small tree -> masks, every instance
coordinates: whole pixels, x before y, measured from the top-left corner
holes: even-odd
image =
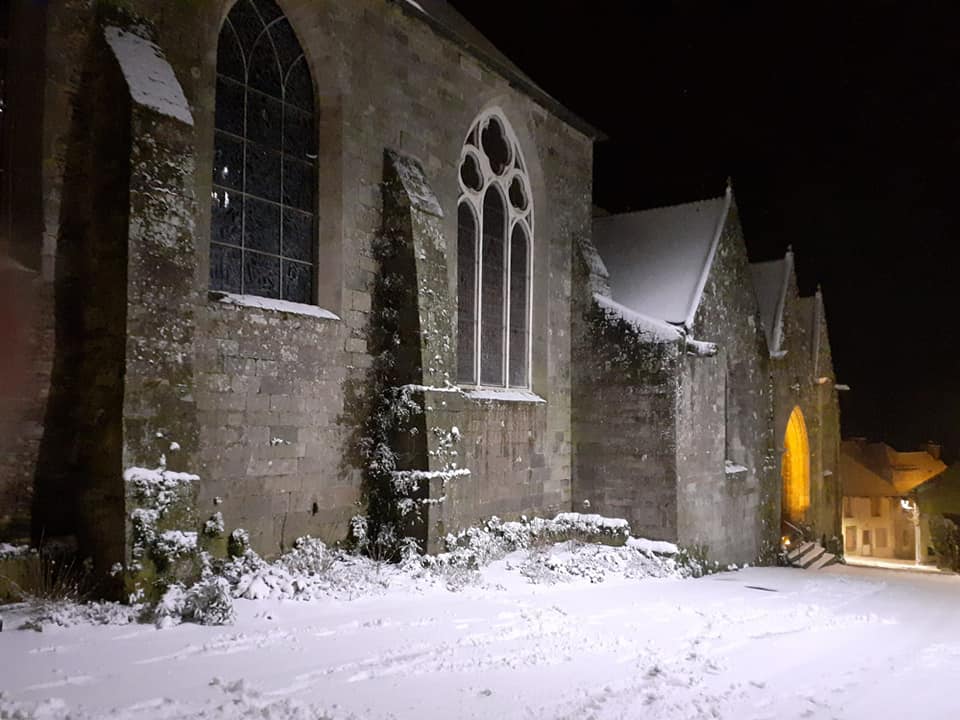
[[[959,516],[951,516],[937,515],[930,518],[931,543],[936,554],[938,567],[960,572],[960,526],[957,522]]]

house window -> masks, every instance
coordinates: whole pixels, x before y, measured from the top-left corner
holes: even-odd
[[[462,149],[459,170],[460,196],[458,210],[458,381],[465,384],[499,387],[529,388],[530,384],[530,351],[533,215],[529,182],[520,147],[510,126],[499,111],[491,110],[482,114],[471,127]]]
[[[871,530],[862,530],[862,539],[861,546],[871,546]]]
[[[875,531],[875,536],[876,548],[883,549],[887,548],[888,540],[888,532],[887,528],[877,528]]]
[[[851,497],[843,497],[842,501],[843,511],[843,517],[848,518],[853,517],[851,506]]]
[[[313,84],[304,53],[287,19],[272,0],[238,0],[224,22],[218,40],[210,259],[210,289],[308,303],[313,302],[316,252],[315,211],[315,180],[317,159]]]
[[[881,504],[882,498],[878,497],[871,497],[870,499],[871,517],[881,517]]]
[[[844,535],[845,539],[845,550],[849,552],[855,551],[857,547],[857,526],[846,526]]]

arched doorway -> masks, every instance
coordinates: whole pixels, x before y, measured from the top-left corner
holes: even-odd
[[[782,519],[790,522],[796,525],[804,521],[806,512],[810,504],[810,463],[808,438],[803,414],[799,407],[795,407],[790,415],[785,434],[781,471],[783,484],[782,503]]]

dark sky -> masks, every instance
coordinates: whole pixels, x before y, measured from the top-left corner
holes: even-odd
[[[646,208],[721,194],[726,176],[732,176],[751,260],[778,258],[792,243],[803,295],[822,285],[838,379],[853,388],[842,396],[844,436],[863,435],[909,449],[928,438],[943,442],[950,458],[960,454],[960,279],[960,203],[960,2],[833,1],[828,2],[634,1],[452,0],[452,4],[543,88],[611,138],[596,147],[594,203],[613,211]]]

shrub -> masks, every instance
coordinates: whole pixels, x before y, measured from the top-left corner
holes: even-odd
[[[960,527],[956,522],[957,516],[949,516],[937,515],[930,518],[931,543],[937,558],[937,563],[939,568],[960,572]]]

